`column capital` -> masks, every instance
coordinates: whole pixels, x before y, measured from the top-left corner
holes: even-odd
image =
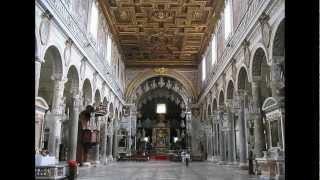
[[[44,63],[44,60],[37,56],[35,56],[35,62],[40,63],[40,64]]]

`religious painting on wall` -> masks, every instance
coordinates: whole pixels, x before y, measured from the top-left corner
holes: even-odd
[[[170,129],[168,128],[156,128],[155,131],[156,135],[156,139],[155,143],[156,147],[167,147],[165,146],[169,145]]]

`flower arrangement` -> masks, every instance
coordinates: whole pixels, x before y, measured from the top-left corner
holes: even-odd
[[[68,163],[69,167],[72,168],[77,167],[77,163],[76,160],[69,160]]]

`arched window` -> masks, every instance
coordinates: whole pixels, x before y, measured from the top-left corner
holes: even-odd
[[[111,61],[111,39],[110,35],[108,35],[107,40],[107,61],[110,65]]]
[[[229,36],[231,32],[232,25],[231,16],[231,3],[230,1],[232,0],[226,0],[226,4],[224,12],[224,27],[225,33],[224,31],[225,37],[226,40]]]
[[[206,56],[204,56],[202,62],[202,81],[204,81],[206,77]]]
[[[90,33],[94,40],[98,39],[97,38],[98,24],[98,9],[97,5],[95,1],[93,1],[91,8],[90,24]]]
[[[212,39],[211,49],[212,47],[211,51],[212,49],[212,61],[211,62],[213,66],[216,62],[217,58],[217,49],[216,40],[216,36],[214,35]]]

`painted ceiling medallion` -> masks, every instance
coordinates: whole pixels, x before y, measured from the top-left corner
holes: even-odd
[[[212,39],[207,35],[212,33],[213,27],[217,22],[218,17],[213,19],[214,14],[220,14],[223,9],[223,0],[218,0],[214,3],[208,1],[196,0],[189,1],[165,0],[146,0],[130,1],[108,0],[106,1],[101,1],[102,8],[106,15],[106,17],[110,23],[110,28],[114,33],[117,43],[124,53],[125,58],[125,63],[127,67],[157,67],[161,66],[172,67],[188,67],[197,68],[199,63],[198,56],[205,51],[205,45]]]
[[[172,13],[170,11],[162,10],[157,10],[153,12],[152,15],[152,19],[156,21],[165,21],[172,18]]]

